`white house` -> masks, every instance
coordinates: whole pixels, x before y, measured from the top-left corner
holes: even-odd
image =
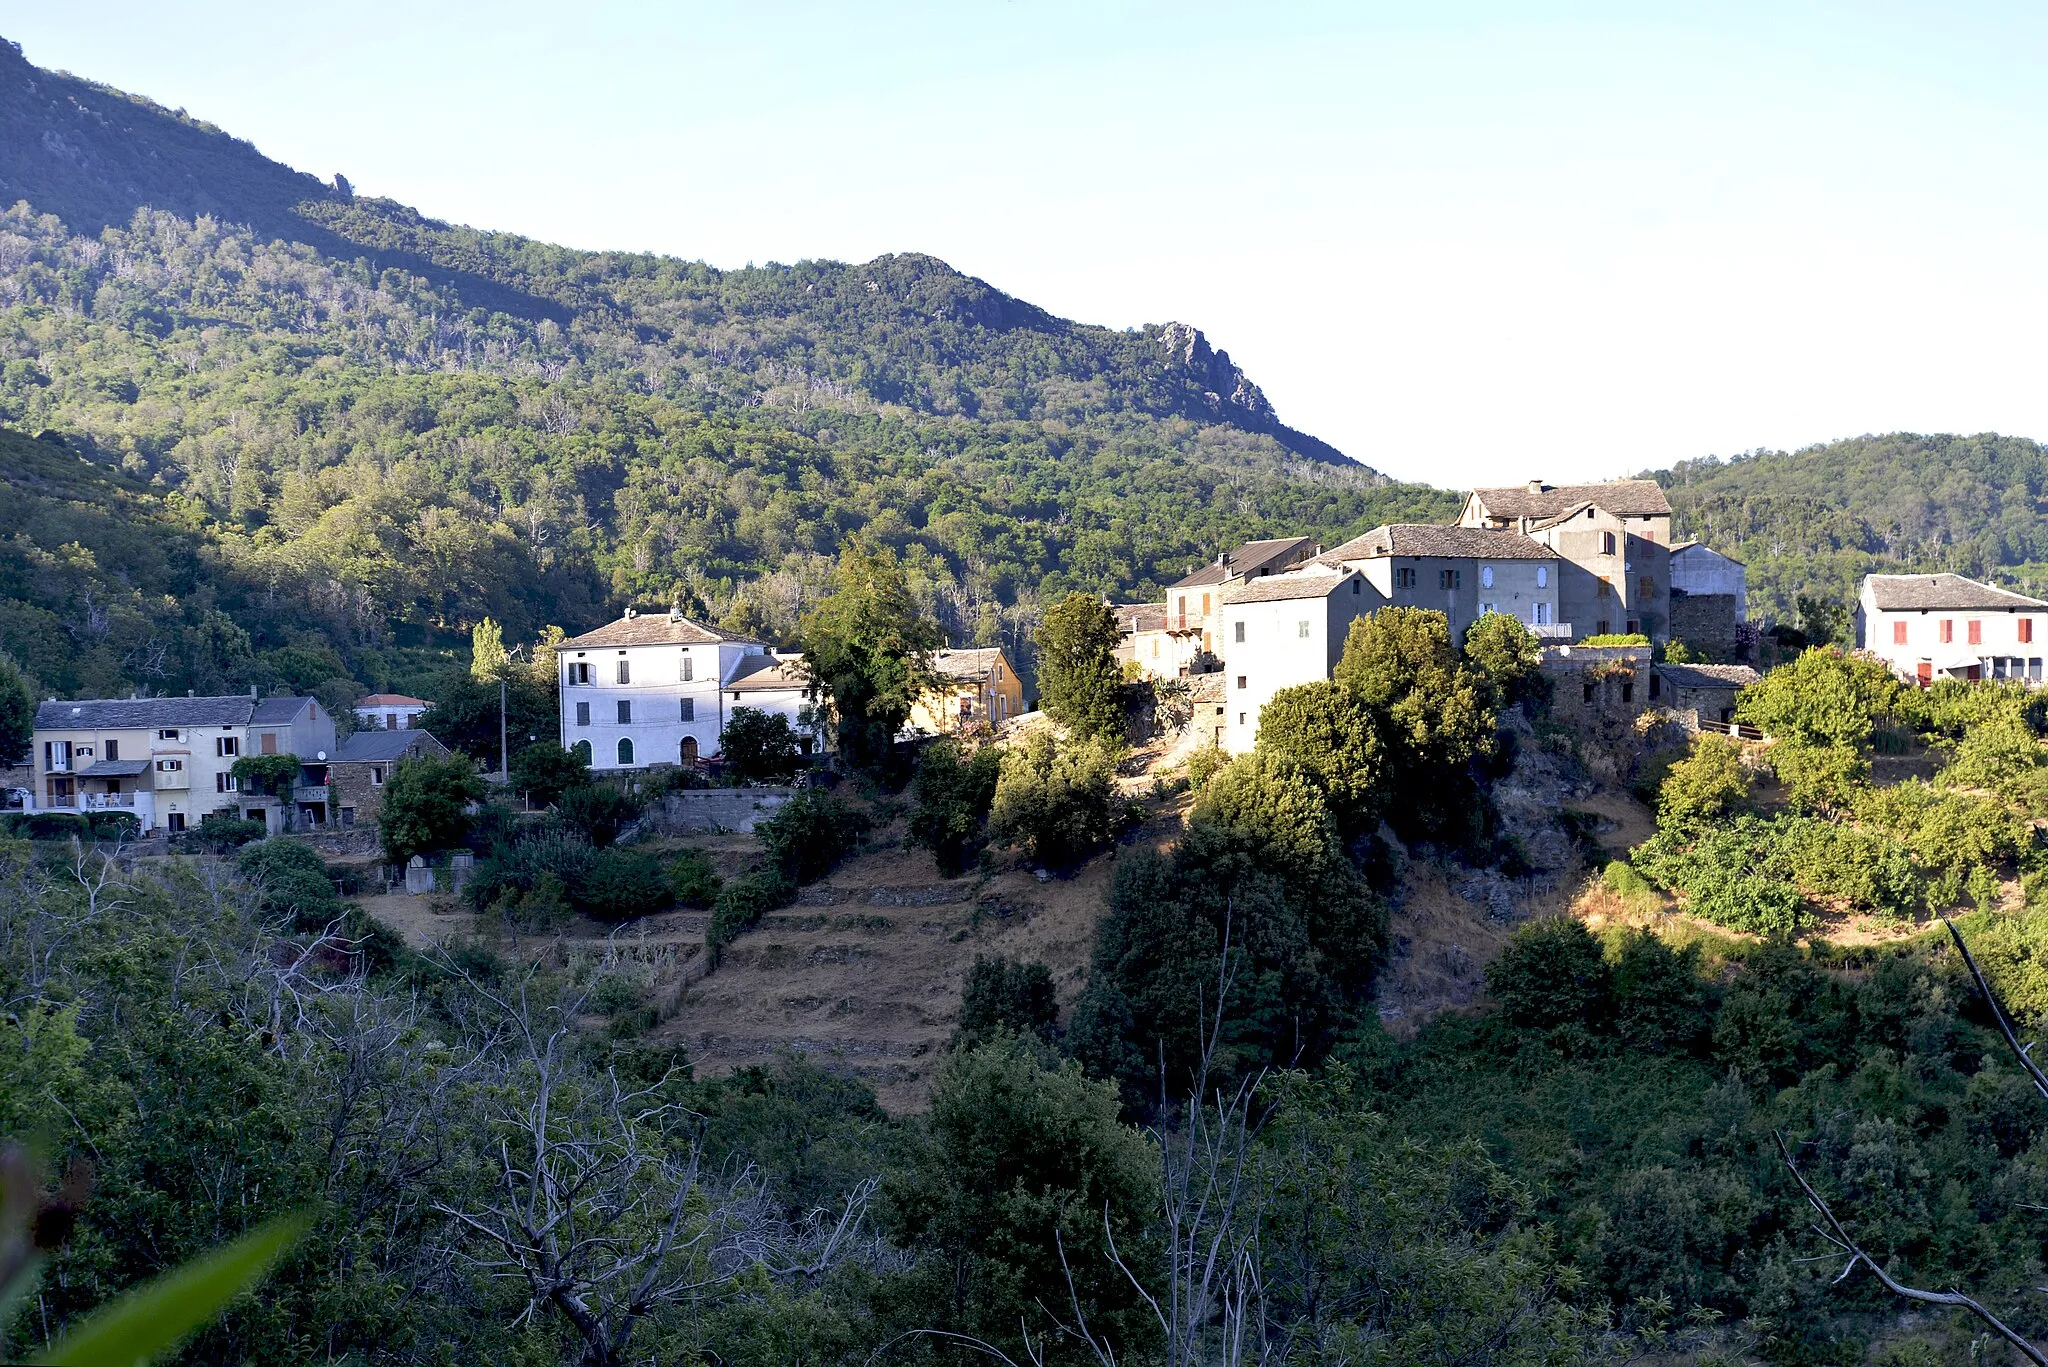
[[[1736,620],[1746,622],[1746,568],[1742,563],[1697,541],[1686,541],[1674,545],[1670,552],[1670,586],[1673,591],[1696,597],[1726,596],[1733,598]]]
[[[1898,676],[1924,685],[1940,678],[1968,679],[2021,678],[2039,686],[2043,681],[2044,656],[2048,656],[2048,602],[1951,574],[1867,575],[1863,582],[1856,614],[1857,635],[1860,646],[1884,659]]]
[[[428,701],[401,694],[377,693],[357,699],[351,706],[357,730],[398,730],[415,729],[419,724],[419,719],[429,706]]]
[[[1241,754],[1254,748],[1262,708],[1279,690],[1330,677],[1344,647],[1351,621],[1386,605],[1387,599],[1355,569],[1317,565],[1286,573],[1242,582],[1226,589],[1221,609],[1221,651],[1224,662],[1224,749]]]
[[[1539,638],[1570,638],[1571,624],[1559,620],[1560,571],[1564,563],[1558,552],[1532,538],[1511,530],[1423,524],[1392,524],[1373,529],[1327,552],[1321,562],[1359,571],[1388,604],[1426,608],[1446,614],[1453,641],[1458,641],[1479,617],[1495,612],[1513,616]]]
[[[729,708],[728,687],[741,673],[759,668],[762,658],[774,658],[763,641],[701,624],[674,612],[643,614],[629,608],[621,619],[561,643],[556,652],[560,669],[561,733],[565,747],[581,752],[597,772],[640,769],[657,764],[691,763],[717,753]]]
[[[806,674],[801,653],[777,653],[743,656],[733,676],[723,686],[727,718],[736,708],[748,708],[787,718],[805,755],[817,747],[816,706],[822,690]]]

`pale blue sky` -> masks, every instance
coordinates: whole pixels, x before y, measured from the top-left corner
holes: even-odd
[[[69,2],[0,8],[0,30],[40,65],[66,68],[210,118],[276,158],[449,219],[581,246],[656,250],[726,264],[923,250],[1062,315],[1117,326],[1179,319],[1202,327],[1262,384],[1285,418],[1394,475],[1445,484],[1608,475],[1683,458],[1900,428],[2047,435],[2048,9],[2018,5],[1075,4],[982,0],[937,4],[214,4]]]

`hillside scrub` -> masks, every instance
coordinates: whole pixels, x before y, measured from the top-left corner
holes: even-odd
[[[939,740],[926,747],[919,756],[913,789],[915,804],[907,823],[909,841],[931,851],[942,873],[955,877],[969,868],[985,842],[985,829],[994,798],[1003,758],[1002,748],[986,745],[967,757],[951,740]]]
[[[1023,742],[1003,748],[988,819],[989,838],[993,844],[1020,849],[1028,860],[1046,869],[1067,870],[1107,846],[1116,833],[1120,813],[1114,789],[1114,753],[1100,741],[1063,739],[1041,729]]]

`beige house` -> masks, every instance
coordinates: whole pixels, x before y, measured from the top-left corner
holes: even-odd
[[[1650,480],[1621,480],[1601,484],[1556,486],[1535,479],[1525,485],[1473,490],[1458,520],[1461,526],[1517,532],[1549,547],[1562,558],[1558,610],[1576,637],[1639,632],[1655,641],[1670,639],[1670,563],[1672,510],[1661,486]]]
[[[1195,656],[1201,647],[1202,631],[1169,629],[1167,605],[1157,603],[1112,605],[1111,611],[1118,624],[1121,638],[1113,654],[1120,664],[1134,666],[1143,678],[1168,679],[1190,675]]]
[[[46,701],[38,707],[33,737],[37,809],[78,811],[109,810],[134,814],[144,832],[162,829],[175,833],[195,826],[206,813],[226,809],[275,831],[326,825],[328,818],[327,764],[337,749],[333,719],[314,698],[284,697],[260,700],[253,695]],[[302,769],[289,789],[273,793],[247,792],[232,771],[236,761],[246,756],[290,754],[299,757]]]
[[[1021,683],[1001,647],[940,650],[934,657],[934,664],[943,681],[940,688],[928,692],[913,706],[908,725],[911,730],[926,734],[948,734],[976,724],[1001,725],[1026,711]]]

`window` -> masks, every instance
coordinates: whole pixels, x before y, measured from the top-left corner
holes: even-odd
[[[1628,634],[1637,634],[1641,632],[1641,626],[1638,620],[1634,619],[1629,619],[1625,621],[1624,631]]]
[[[370,780],[372,787],[381,787],[384,783],[386,770],[384,765],[372,765],[369,769]]]
[[[175,742],[180,740],[180,732],[176,729],[159,729],[157,733],[157,740]]]
[[[1202,596],[1202,612],[1206,617],[1211,611],[1211,605],[1212,595],[1205,592]]]
[[[1939,625],[1939,640],[1945,644],[1954,642],[1953,619],[1941,619]]]
[[[633,743],[630,738],[621,738],[617,744],[617,763],[622,766],[631,766],[634,762],[634,750]]]
[[[1589,703],[1593,701],[1596,684],[1589,682],[1582,684],[1583,697],[1582,701]]]
[[[1396,572],[1396,588],[1414,588],[1416,584],[1416,571],[1412,568],[1398,568]]]
[[[105,752],[104,759],[110,762],[119,761],[119,742],[117,738],[108,738],[105,743]]]
[[[1982,620],[1972,619],[1967,622],[1967,644],[1975,645],[1982,644]]]
[[[1548,566],[1539,566],[1536,571],[1536,577],[1535,581],[1538,588],[1542,588],[1547,587],[1548,581]]]
[[[1892,623],[1892,643],[1896,645],[1903,645],[1908,643],[1908,623],[1904,620],[1897,620]]]
[[[1444,569],[1439,571],[1439,584],[1441,589],[1449,590],[1459,588],[1461,584],[1461,570],[1455,569]]]
[[[685,697],[680,700],[680,720],[688,722],[694,720],[694,698]]]
[[[590,714],[591,710],[589,702],[581,701],[576,704],[575,717],[577,726],[588,726],[590,722]]]
[[[2043,677],[2043,657],[2028,657],[2028,678],[2039,682]]]
[[[616,704],[616,720],[618,724],[631,724],[631,704],[629,700],[618,700]]]
[[[1601,554],[1610,556],[1616,553],[1616,541],[1615,534],[1611,532],[1601,532]]]
[[[1237,676],[1236,684],[1237,688],[1241,690],[1247,688],[1247,676]]]
[[[216,788],[217,793],[230,793],[238,790],[237,780],[233,774],[228,772],[221,772],[215,774]]]
[[[174,759],[161,759],[155,762],[156,771],[164,773],[177,773],[183,770],[184,765],[182,760]]]
[[[340,823],[343,828],[354,828],[357,809],[353,806],[345,806],[340,809]]]
[[[1246,642],[1246,623],[1240,620],[1234,624],[1234,642],[1241,644]]]
[[[1599,578],[1597,591],[1599,596],[1604,599],[1610,596],[1612,592],[1612,585],[1608,578],[1604,577]]]
[[[679,681],[689,682],[694,680],[694,661],[690,654],[686,652],[681,656]]]
[[[1594,635],[1605,635],[1610,634],[1611,628],[1611,623],[1609,619],[1598,619]]]
[[[589,662],[578,661],[568,664],[568,683],[572,685],[589,685],[591,681],[591,666]]]
[[[166,821],[167,829],[174,834],[183,833],[186,829],[186,822],[184,814],[179,812],[172,812],[167,815]],[[347,809],[351,814],[354,809]]]
[[[1497,603],[1488,602],[1479,604],[1479,615],[1484,616],[1484,615],[1493,614],[1498,612],[1498,607]]]
[[[1624,678],[1621,687],[1621,696],[1624,703],[1631,702],[1633,693],[1633,678]]]
[[[1246,714],[1241,711],[1238,715],[1238,724],[1241,726],[1245,724]]]
[[[621,684],[628,684],[630,680],[630,665],[628,659],[622,658],[616,662],[616,683]]]
[[[1539,601],[1533,605],[1532,619],[1535,624],[1542,625],[1549,625],[1552,620],[1552,605],[1546,601]]]
[[[2018,619],[2017,626],[2018,633],[2017,638],[2019,643],[2031,643],[2033,639],[2033,619],[2023,617]]]
[[[1306,619],[1298,621],[1298,638],[1307,640],[1310,636],[1310,621]]]
[[[239,738],[234,736],[223,736],[216,739],[216,753],[217,757],[231,758],[239,755]]]
[[[1361,594],[1360,581],[1355,577],[1350,580],[1350,592],[1354,595]]]
[[[1649,697],[1654,701],[1661,695],[1661,676],[1653,671],[1650,677]]]
[[[1494,584],[1494,571],[1492,565],[1481,566],[1480,575],[1480,583],[1482,587],[1490,589]]]
[[[579,740],[571,748],[572,753],[586,768],[592,761],[592,746],[588,740]]]
[[[65,772],[70,768],[72,759],[72,744],[67,741],[44,742],[45,771],[54,772]]]
[[[263,733],[260,737],[260,747],[262,755],[275,755],[277,751],[276,733]]]
[[[1638,579],[1638,591],[1640,600],[1649,600],[1655,596],[1656,586],[1653,578],[1645,576]]]

